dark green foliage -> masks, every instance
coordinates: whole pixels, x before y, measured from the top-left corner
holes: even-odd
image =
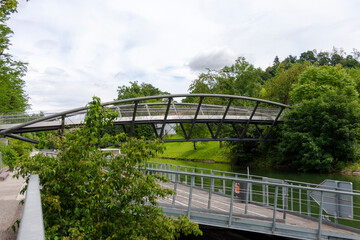
[[[292,92],[293,101],[297,103],[289,113],[285,116],[285,123],[283,127],[283,135],[281,139],[280,149],[284,157],[282,163],[306,171],[332,171],[337,170],[349,162],[356,160],[359,156],[357,141],[359,138],[360,109],[358,99],[358,94],[356,90],[354,80],[339,66],[335,67],[309,67],[300,77],[299,83]]]
[[[359,56],[360,57],[359,51],[354,48],[352,54],[347,54],[342,48],[338,49],[334,47],[331,52],[325,51],[320,51],[319,53],[315,50],[303,52],[298,60],[296,56],[290,56],[282,62],[292,62],[290,63],[301,62],[299,63],[307,62],[321,66],[335,66],[339,64],[346,68],[360,68]],[[275,76],[275,74],[272,75]]]
[[[304,101],[294,107],[292,111],[288,113],[283,129],[283,135],[281,140],[280,149],[284,157],[282,163],[301,170],[308,171],[333,171],[343,167],[345,163],[354,161],[359,156],[357,141],[359,136],[360,124],[359,104],[356,102],[348,102],[345,96],[334,95],[331,95]]]
[[[117,100],[133,98],[148,96],[165,95],[169,94],[168,92],[164,92],[150,84],[146,83],[142,83],[139,85],[137,81],[131,82],[130,80],[130,86],[124,86],[126,85],[120,86],[118,88],[118,96]]]
[[[300,75],[308,66],[309,68],[309,62],[301,63],[285,63],[280,64],[278,68],[277,73],[274,77],[266,81],[261,92],[261,97],[265,99],[286,104],[292,104],[290,101],[290,94],[297,83]]]
[[[301,62],[308,61],[313,64],[314,63],[317,61],[316,52],[312,51],[309,51],[301,53],[299,60]]]
[[[84,127],[67,132],[61,139],[55,137],[51,139],[58,152],[57,157],[52,157],[41,155],[25,159],[20,163],[19,172],[23,177],[27,178],[29,173],[39,174],[41,187],[41,193],[46,234],[46,239],[174,239],[179,237],[180,233],[186,234],[201,234],[196,224],[190,222],[187,217],[179,217],[177,220],[166,216],[157,205],[156,199],[168,196],[173,191],[162,188],[157,181],[167,181],[163,176],[152,174],[145,175],[145,161],[162,151],[163,146],[158,140],[148,143],[143,139],[129,139],[123,134],[112,136],[108,134],[100,136],[101,129],[111,126],[116,114],[108,109],[101,106],[100,99],[95,98],[89,104]],[[109,152],[104,152],[97,146],[110,144],[120,145],[121,155],[114,155]]]
[[[13,139],[9,139],[9,141],[8,145],[4,145],[6,144],[0,142],[0,151],[2,154],[2,161],[3,167],[7,165],[11,168],[15,167],[15,166],[19,159],[24,158],[29,156],[30,152],[32,149],[32,145],[28,143],[19,140]]]
[[[25,110],[28,106],[27,102],[28,98],[24,91],[25,82],[21,79],[25,74],[27,70],[26,64],[20,61],[15,61],[11,55],[6,51],[9,49],[10,43],[9,39],[12,33],[11,29],[5,24],[8,19],[8,15],[16,11],[17,1],[13,0],[5,0],[0,2],[0,112],[20,112]]]
[[[256,68],[251,64],[246,61],[244,57],[239,57],[232,66],[226,66],[219,71],[215,70],[210,70],[206,73],[200,74],[199,77],[192,82],[189,88],[189,93],[201,93],[224,94],[244,96],[257,97],[261,89],[261,86],[263,82],[264,72],[260,68]],[[227,104],[220,101],[224,99],[207,99],[205,103],[214,104]],[[183,102],[196,102],[197,99],[190,98],[186,98]]]

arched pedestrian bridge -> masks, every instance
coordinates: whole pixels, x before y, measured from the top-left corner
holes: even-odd
[[[214,94],[179,94],[175,95],[164,95],[134,98],[103,103],[102,105],[120,113],[113,125],[120,125],[130,138],[134,135],[134,130],[137,125],[150,125],[153,130],[154,137],[163,138],[165,142],[208,141],[272,141],[270,133],[275,126],[281,122],[281,116],[285,109],[290,108],[288,105],[261,99],[241,96]],[[67,128],[71,128],[79,126],[82,124],[87,111],[87,107],[82,107],[50,115],[42,114],[36,114],[32,115],[26,114],[19,115],[9,114],[0,115],[0,137],[11,137],[34,143],[37,143],[37,141],[20,136],[19,133],[58,130],[62,133]],[[164,138],[171,128],[176,127],[181,131],[183,138],[174,139]],[[199,137],[196,133],[198,125],[207,131]],[[247,133],[250,128],[257,133],[256,137]],[[185,103],[181,101],[185,98],[190,99],[191,103]]]

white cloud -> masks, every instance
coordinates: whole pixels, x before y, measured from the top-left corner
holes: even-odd
[[[88,1],[54,0],[50,1],[32,0],[28,2],[21,1],[17,13],[13,14],[9,23],[14,33],[12,40],[11,53],[17,58],[29,63],[29,71],[25,78],[27,91],[33,110],[68,109],[85,105],[95,95],[100,96],[104,102],[116,98],[118,85],[127,85],[129,81],[148,82],[164,91],[175,93],[186,93],[190,83],[205,68],[218,68],[232,64],[237,57],[243,56],[256,66],[264,68],[273,62],[276,55],[283,59],[289,54],[298,55],[303,51],[315,49],[331,50],[333,46],[341,47],[350,52],[354,48],[358,48],[360,15],[360,1],[322,0],[317,1],[307,0],[299,2],[284,0],[269,1],[265,0],[229,0],[225,1],[213,0],[156,0],[152,1],[140,0],[128,1],[96,0]]]
[[[218,70],[226,66],[233,64],[236,57],[234,53],[228,48],[222,47],[224,48],[215,48],[211,50],[205,51],[200,53],[191,59],[188,64],[191,70],[196,71],[204,72],[207,69]]]

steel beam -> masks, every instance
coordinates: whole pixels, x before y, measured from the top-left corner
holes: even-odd
[[[207,126],[212,138],[215,139],[215,137],[211,128],[209,124],[210,123],[206,123]]]
[[[217,131],[215,135],[215,138],[217,138],[220,131],[223,123],[225,119],[229,109],[233,100],[234,99],[230,98],[228,104],[226,108],[223,116],[218,127]]]
[[[237,129],[236,128],[235,123],[231,123],[231,125],[238,139],[239,138],[240,140],[240,136]]]
[[[180,121],[180,126],[183,132],[185,140],[186,138],[187,140],[187,134],[184,127],[182,123]]]
[[[134,110],[131,123],[129,135],[130,139],[132,137],[134,128],[135,121],[137,110],[138,105],[138,101],[135,101],[134,108]]]
[[[159,139],[159,136],[157,132],[157,130],[154,123],[151,124],[151,125],[154,131],[154,133],[157,139],[158,137]]]
[[[201,107],[202,102],[204,98],[205,97],[201,96],[200,99],[196,112],[192,121],[192,124],[188,135],[188,139],[192,138],[191,137],[191,134],[196,121],[198,115]]]
[[[163,135],[164,130],[166,123],[167,118],[171,104],[172,100],[172,98],[170,98],[169,97],[168,102],[164,118],[162,125],[162,126],[159,137],[161,138]]]
[[[281,107],[281,108],[275,119],[270,128],[264,137],[265,138],[267,138],[273,127],[277,122],[284,109],[284,107]]]
[[[13,134],[7,134],[4,136],[20,140],[31,143],[36,144],[40,143],[39,142],[39,141],[32,139],[24,137],[19,135]]]
[[[257,100],[256,105],[253,110],[251,115],[250,116],[246,124],[246,126],[245,126],[241,135],[240,138],[243,138],[251,121],[256,111],[259,104],[259,103]]]

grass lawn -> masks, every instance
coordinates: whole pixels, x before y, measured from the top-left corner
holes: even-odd
[[[216,162],[230,162],[228,151],[230,151],[226,147],[220,148],[219,146],[219,142],[197,142],[195,151],[192,142],[170,143],[165,143],[166,148],[163,154],[159,154],[158,157],[172,158],[185,159],[208,160],[212,160]]]

